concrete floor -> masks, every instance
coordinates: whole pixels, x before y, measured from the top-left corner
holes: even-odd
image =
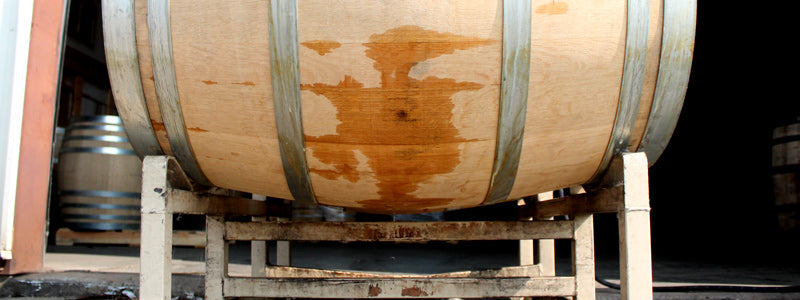
[[[437,243],[424,244],[306,243],[293,244],[292,261],[294,266],[316,268],[414,273],[435,273],[470,269],[495,268],[514,264],[517,260],[516,243],[507,241],[495,242],[462,242],[457,244]],[[0,299],[31,299],[39,299],[133,299],[138,292],[138,247],[78,245],[80,246],[50,246],[45,259],[46,270],[42,273],[3,277],[0,286]],[[737,261],[705,259],[697,260],[669,258],[655,256],[654,261],[654,278],[656,286],[709,285],[771,286],[800,285],[800,265],[782,260],[745,260]],[[177,299],[201,299],[203,294],[203,248],[175,247],[173,254],[173,296]],[[792,293],[723,292],[657,293],[655,299],[800,299],[800,290]],[[237,243],[230,248],[230,274],[235,275],[249,275],[249,243]],[[619,276],[617,256],[597,253],[597,276],[616,283]],[[557,244],[557,273],[567,275],[570,271],[568,244]],[[619,292],[597,283],[598,299],[619,299]]]

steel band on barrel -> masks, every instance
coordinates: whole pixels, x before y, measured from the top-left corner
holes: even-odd
[[[98,214],[62,214],[61,216],[65,219],[78,219],[101,220],[139,220],[141,215],[120,215]]]
[[[650,164],[654,163],[663,152],[667,145],[677,124],[687,88],[691,67],[695,35],[696,17],[696,0],[664,0],[662,42],[658,74],[652,107],[644,135],[638,147],[638,151],[645,153]]]
[[[102,0],[103,30],[107,67],[112,90],[119,114],[124,121],[128,136],[135,150],[141,158],[147,155],[160,155],[162,152],[153,129],[143,92],[136,45],[134,13],[134,0]],[[76,121],[91,122],[99,122],[122,125],[120,118],[110,116],[81,117]]]
[[[69,123],[87,122],[96,123],[100,123],[118,125],[122,125],[122,121],[121,121],[120,117],[116,116],[106,115],[100,115],[96,116],[84,116],[72,118]],[[134,62],[138,65],[138,61]],[[138,73],[138,66],[137,71]]]
[[[59,205],[63,208],[82,208],[105,209],[118,209],[133,210],[137,210],[141,207],[137,205],[121,205],[117,204],[99,203],[62,203]]]
[[[67,136],[63,138],[63,141],[77,140],[88,141],[117,142],[124,143],[130,143],[129,139],[121,136],[106,135],[98,136],[89,136],[81,135],[79,136]]]
[[[140,229],[140,222],[130,223],[109,223],[111,222],[97,223],[73,222],[66,221],[65,223],[69,225],[67,226],[74,229],[91,230],[136,230]]]
[[[137,153],[132,150],[113,147],[68,147],[62,149],[59,153],[92,153],[96,154],[119,155],[137,155]]]
[[[305,141],[303,131],[300,90],[300,86],[297,21],[297,5],[296,0],[271,0],[269,6],[269,37],[272,87],[276,126],[284,172],[288,186],[293,197],[297,201],[305,203],[317,203],[312,186],[305,154]]]
[[[514,184],[518,168],[524,133],[529,86],[531,45],[531,0],[504,0],[503,5],[502,79],[495,156],[489,188],[483,204],[491,204],[507,200]]]
[[[202,171],[197,161],[193,150],[189,142],[179,98],[173,57],[171,36],[169,0],[148,0],[148,22],[151,45],[152,61],[155,85],[158,101],[167,135],[174,154],[184,171],[195,181],[204,185],[212,185]]]
[[[121,132],[125,132],[125,130],[122,126],[116,125],[85,125],[73,124],[66,127],[65,131],[69,132],[75,130],[93,130],[102,131]]]
[[[58,192],[62,196],[88,197],[101,197],[120,198],[124,198],[141,199],[141,193],[129,192],[113,191],[101,190],[62,190]],[[138,207],[137,205],[133,207]]]
[[[625,57],[618,105],[614,124],[605,153],[598,168],[589,182],[597,182],[601,180],[613,157],[624,151],[628,148],[635,123],[637,118],[643,90],[646,70],[646,63],[647,45],[650,17],[649,9],[650,1],[646,0],[627,0],[627,20]]]

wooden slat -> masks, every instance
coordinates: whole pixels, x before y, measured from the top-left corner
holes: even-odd
[[[148,156],[143,160],[141,227],[140,260],[140,274],[139,278],[140,288],[140,299],[157,299],[166,300],[171,298],[172,245],[173,239],[172,231],[173,216],[166,208],[166,196],[164,192],[168,186],[168,166],[171,159],[165,156]]]
[[[593,215],[590,213],[582,213],[574,216],[575,224],[575,240],[572,242],[573,246],[572,270],[576,286],[576,300],[594,300],[596,295],[595,282],[594,246],[593,223]]]
[[[417,298],[454,298],[544,296],[569,296],[574,295],[575,284],[572,277],[515,278],[493,279],[459,278],[407,279],[339,279],[313,280],[298,278],[241,278],[236,277],[223,279],[224,296],[284,298],[404,298],[412,297]]]
[[[111,244],[134,245],[140,245],[140,231],[105,231],[83,232],[73,231],[67,228],[62,228],[57,230],[56,235],[56,245],[61,245],[70,246],[76,244]],[[204,232],[183,231],[173,231],[173,246],[191,246],[200,247],[205,246],[205,241],[206,237]]]
[[[653,299],[652,284],[652,268],[650,222],[650,205],[648,181],[648,162],[645,153],[636,153],[624,154],[621,159],[623,166],[621,172],[624,179],[624,209],[618,213],[618,217],[620,244],[620,282],[621,290],[620,294],[622,300],[648,300]]]
[[[174,213],[193,214],[224,215],[239,215],[243,216],[250,215],[267,215],[267,205],[262,201],[258,201],[242,198],[222,196],[206,194],[198,195],[189,191],[174,189],[167,189],[167,200],[168,210]]]
[[[556,216],[569,215],[573,215],[579,213],[604,213],[617,212],[621,209],[623,188],[622,186],[602,189],[595,192],[568,196],[557,199],[539,202],[528,212],[535,218],[542,219]]]
[[[299,241],[342,241],[346,242],[365,241],[400,241],[413,242],[417,241],[484,240],[515,240],[544,238],[561,239],[567,239],[572,238],[572,221],[555,221],[537,222],[395,222],[391,223],[379,222],[335,222],[313,223],[272,222],[266,223],[242,222],[226,222],[226,240],[276,240]]]
[[[228,246],[223,238],[224,230],[224,222],[223,218],[218,217],[206,216],[207,244],[205,255],[206,260],[205,285],[205,298],[211,300],[222,300],[225,293],[223,287],[223,283],[228,273]]]
[[[468,271],[462,271],[433,274],[413,274],[391,273],[374,273],[354,271],[332,270],[274,266],[266,268],[266,277],[275,278],[347,278],[352,279],[359,278],[363,279],[374,278],[394,279],[405,278],[415,278],[419,279],[428,278],[502,278],[525,277],[536,277],[541,276],[540,268],[536,265],[529,265],[527,266],[518,266],[495,269]]]

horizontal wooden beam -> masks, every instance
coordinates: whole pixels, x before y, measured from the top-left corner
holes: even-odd
[[[342,241],[346,242],[367,241],[392,241],[415,242],[429,241],[506,240],[535,239],[572,239],[573,221],[514,221],[510,222],[351,222],[316,222],[312,223],[296,222],[225,222],[225,240],[274,240],[297,241]]]
[[[335,270],[317,269],[279,266],[270,266],[266,268],[266,275],[261,277],[276,278],[336,278],[359,279],[379,278],[388,279],[414,278],[418,279],[431,278],[490,278],[537,277],[543,276],[538,265],[528,265],[526,266],[515,266],[492,269],[449,272],[445,273],[427,274],[391,273],[376,273],[357,271]]]
[[[291,216],[290,206],[286,205],[272,205],[268,202],[238,197],[214,195],[205,193],[200,194],[185,190],[168,188],[167,191],[167,210],[172,213],[183,214],[214,215],[258,216]]]
[[[541,201],[526,201],[526,206],[524,214],[535,219],[544,219],[556,216],[569,215],[573,215],[581,213],[608,213],[617,212],[622,209],[622,198],[624,191],[621,185],[616,187],[602,189],[592,192],[568,196],[551,200]]]
[[[575,279],[571,277],[507,278],[484,279],[472,278],[395,279],[346,279],[272,278],[226,277],[223,281],[224,296],[229,297],[306,298],[466,298],[507,297],[562,296],[575,296]]]
[[[59,228],[56,233],[56,245],[63,246],[71,246],[75,244],[110,244],[133,245],[139,245],[141,240],[140,231],[101,231],[83,232],[73,231],[67,228]],[[204,247],[206,243],[206,236],[204,231],[173,231],[173,246],[187,246]]]

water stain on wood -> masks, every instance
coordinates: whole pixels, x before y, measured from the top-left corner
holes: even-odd
[[[308,41],[299,44],[315,51],[320,55],[323,56],[328,53],[330,53],[335,49],[341,47],[340,43],[335,41],[319,40],[312,41]]]
[[[401,295],[404,296],[417,297],[424,296],[428,296],[430,295],[426,292],[415,286],[409,288],[405,288],[401,290]]]
[[[207,132],[209,131],[198,127],[190,127],[192,128],[187,128],[188,131],[197,132]]]
[[[243,82],[234,83],[232,84],[238,85],[251,86],[255,86],[255,83],[250,81],[247,81]]]
[[[379,296],[382,293],[382,289],[378,286],[377,285],[375,286],[370,285],[369,288],[368,292],[368,296],[373,297]]]
[[[359,201],[363,208],[372,212],[397,213],[424,211],[428,208],[447,205],[453,199],[441,198],[422,198],[412,195],[422,183],[436,175],[451,173],[460,162],[461,151],[458,145],[470,141],[458,136],[458,130],[451,122],[454,107],[452,96],[460,91],[473,91],[483,88],[482,84],[432,76],[416,79],[409,76],[411,69],[418,63],[458,51],[486,45],[493,41],[422,29],[417,26],[409,25],[391,29],[381,34],[373,34],[365,45],[365,55],[374,61],[373,67],[381,73],[380,87],[365,88],[363,83],[347,75],[336,85],[318,83],[301,85],[301,89],[326,97],[337,109],[337,119],[341,122],[336,126],[336,135],[306,136],[307,145],[313,149],[312,155],[334,169],[311,169],[310,171],[328,179],[344,178],[352,182],[359,181],[358,161],[355,155],[356,149],[368,158],[367,162],[377,180],[379,198]]]
[[[211,85],[218,84],[218,82],[209,80],[203,80],[202,82],[208,85]]]
[[[568,4],[564,2],[559,1],[555,1],[548,4],[541,5],[536,8],[535,13],[540,14],[552,15],[565,14],[568,10]]]
[[[154,131],[165,131],[165,126],[163,122],[159,122],[152,120],[151,121]]]

